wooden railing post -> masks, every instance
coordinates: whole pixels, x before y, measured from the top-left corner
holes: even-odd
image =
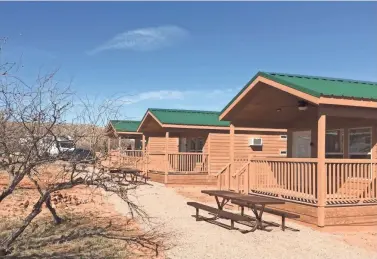
[[[145,151],[145,136],[146,135],[142,134],[142,151],[141,155],[142,161],[141,159],[142,163],[142,167],[145,175],[146,173],[147,175],[147,169],[145,157],[146,156]]]
[[[325,227],[325,208],[326,204],[327,184],[327,177],[325,159],[325,148],[326,126],[326,115],[322,114],[319,114],[318,121],[318,137],[317,152],[318,156],[317,177],[318,204],[317,213],[317,217],[318,223],[316,224],[320,227]]]
[[[166,132],[165,137],[165,157],[164,162],[165,160],[165,172],[164,183],[167,184],[168,182],[169,165],[168,152],[169,135],[169,132]]]
[[[250,162],[248,161],[247,167],[244,174],[244,194],[248,195],[249,191],[250,191],[249,188],[249,178],[250,166]]]
[[[108,144],[107,142],[108,146],[108,154],[110,154],[111,150],[111,138],[109,135],[108,140]]]
[[[230,158],[230,166],[228,182],[228,189],[232,188],[231,187],[231,182],[233,182],[232,176],[233,176],[235,172],[234,159],[234,142],[235,128],[233,124],[231,124],[230,127],[230,148],[229,152]],[[238,189],[238,186],[235,188]],[[237,181],[236,184],[237,185],[238,185]]]

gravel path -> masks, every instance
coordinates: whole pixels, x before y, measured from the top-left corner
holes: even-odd
[[[153,186],[143,186],[136,191],[137,201],[153,219],[153,226],[159,226],[162,230],[172,234],[169,243],[174,246],[165,254],[169,258],[185,258],[189,259],[202,258],[231,259],[254,258],[336,258],[343,259],[348,258],[352,259],[359,258],[377,258],[377,253],[370,252],[357,247],[351,246],[337,239],[333,235],[316,231],[304,226],[293,223],[288,221],[287,226],[301,230],[297,232],[287,230],[284,232],[274,227],[271,232],[259,231],[252,233],[243,234],[236,230],[230,231],[224,228],[203,221],[197,222],[192,216],[196,210],[186,205],[189,200],[173,191],[175,190],[153,182]],[[116,197],[111,197],[112,201],[120,212],[125,213],[128,207]],[[279,218],[266,214],[263,219],[279,222]],[[231,221],[222,221],[229,225]],[[147,229],[152,226],[144,224]],[[237,223],[235,227],[241,227]]]

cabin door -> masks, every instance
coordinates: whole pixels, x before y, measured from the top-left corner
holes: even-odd
[[[292,135],[293,138],[292,143],[292,157],[295,158],[310,158],[311,156],[311,145],[310,147],[311,139],[311,131],[294,131]]]

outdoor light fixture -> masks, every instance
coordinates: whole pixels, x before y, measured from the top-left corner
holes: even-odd
[[[281,112],[283,110],[281,108],[277,108],[276,110],[277,112]]]
[[[305,111],[307,110],[308,106],[306,101],[299,101],[298,103],[298,107],[299,111]]]

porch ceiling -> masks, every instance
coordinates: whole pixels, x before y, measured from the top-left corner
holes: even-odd
[[[138,132],[149,133],[161,133],[165,132],[165,131],[159,121],[154,118],[150,113],[147,113],[144,118],[140,124],[139,129],[138,127]]]
[[[320,113],[328,115],[331,120],[328,120],[328,126],[332,128],[340,125],[359,126],[366,124],[370,125],[377,123],[377,112],[375,108],[358,107],[326,104],[320,104],[312,102],[299,94],[286,92],[282,89],[277,88],[263,82],[258,82],[229,112],[226,117],[237,127],[250,127],[284,129],[293,128],[309,128],[316,124],[318,115]],[[299,101],[305,101],[307,104],[307,110],[301,112],[298,108]]]
[[[229,113],[228,117],[230,117],[233,124],[238,127],[254,127],[277,128],[289,128],[298,122],[302,122],[315,119],[318,113],[318,105],[308,102],[308,108],[304,111],[299,111],[298,106],[299,101],[302,101],[303,99],[261,82],[259,82],[254,87]]]

